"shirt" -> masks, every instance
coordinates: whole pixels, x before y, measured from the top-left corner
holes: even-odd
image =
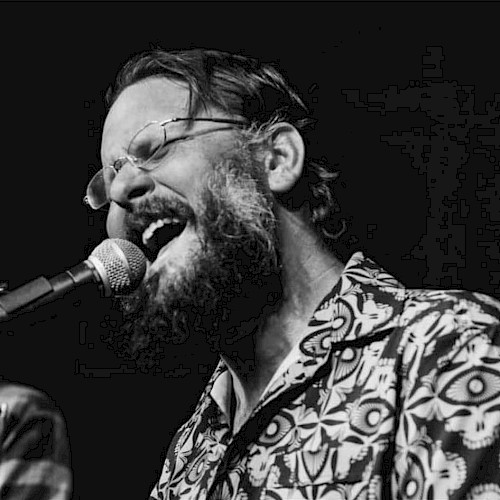
[[[500,348],[499,323],[500,303],[487,295],[457,290],[412,290],[406,288],[374,262],[358,251],[348,262],[339,280],[317,308],[300,343],[288,356],[268,385],[252,415],[236,435],[232,434],[230,416],[231,378],[226,366],[220,361],[191,417],[178,431],[170,445],[159,480],[149,499],[251,500],[318,499],[332,500],[353,499],[500,499]]]
[[[4,382],[0,387],[0,499],[5,500],[67,500],[71,498],[72,479],[68,436],[64,419],[61,412],[52,400],[41,392],[29,387]]]

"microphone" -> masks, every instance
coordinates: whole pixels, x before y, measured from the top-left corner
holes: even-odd
[[[86,260],[52,278],[39,277],[9,292],[0,295],[0,321],[7,321],[14,315],[34,310],[38,307],[57,299],[78,286],[92,282],[98,285],[105,297],[129,293],[139,286],[144,276],[147,266],[146,259],[142,251],[134,244],[127,240],[121,239],[107,239],[100,243]]]

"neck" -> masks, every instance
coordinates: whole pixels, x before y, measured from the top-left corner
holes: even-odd
[[[240,325],[237,337],[232,337],[228,343],[222,347],[222,355],[232,375],[237,410],[244,412],[255,406],[270,380],[290,351],[302,338],[314,310],[338,280],[344,266],[333,254],[325,249],[311,229],[298,216],[285,212],[280,219],[279,241],[283,267],[280,276],[282,294],[278,306],[263,310],[260,316]]]

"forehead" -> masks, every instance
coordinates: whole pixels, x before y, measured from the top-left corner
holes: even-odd
[[[132,137],[142,126],[151,121],[171,118],[188,116],[189,104],[189,90],[186,84],[162,78],[151,78],[127,87],[119,96],[111,108],[106,118],[103,130],[101,153],[103,160],[109,159],[115,155],[120,156]]]

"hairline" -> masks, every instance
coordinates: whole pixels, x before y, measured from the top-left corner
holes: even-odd
[[[172,82],[179,85],[189,92],[187,102],[188,107],[186,116],[180,118],[195,118],[201,116],[204,110],[209,118],[217,116],[210,114],[210,108],[221,113],[222,117],[235,118],[241,118],[247,120],[247,118],[241,114],[231,113],[228,108],[224,109],[222,106],[218,105],[214,102],[206,102],[200,94],[196,93],[192,85],[187,79],[177,78],[174,76],[158,74],[154,74],[148,76],[142,77],[126,85],[107,102],[107,113],[109,114],[113,106],[124,92],[129,88],[146,82],[152,80],[163,80]],[[188,128],[192,127],[192,123],[188,122]]]

